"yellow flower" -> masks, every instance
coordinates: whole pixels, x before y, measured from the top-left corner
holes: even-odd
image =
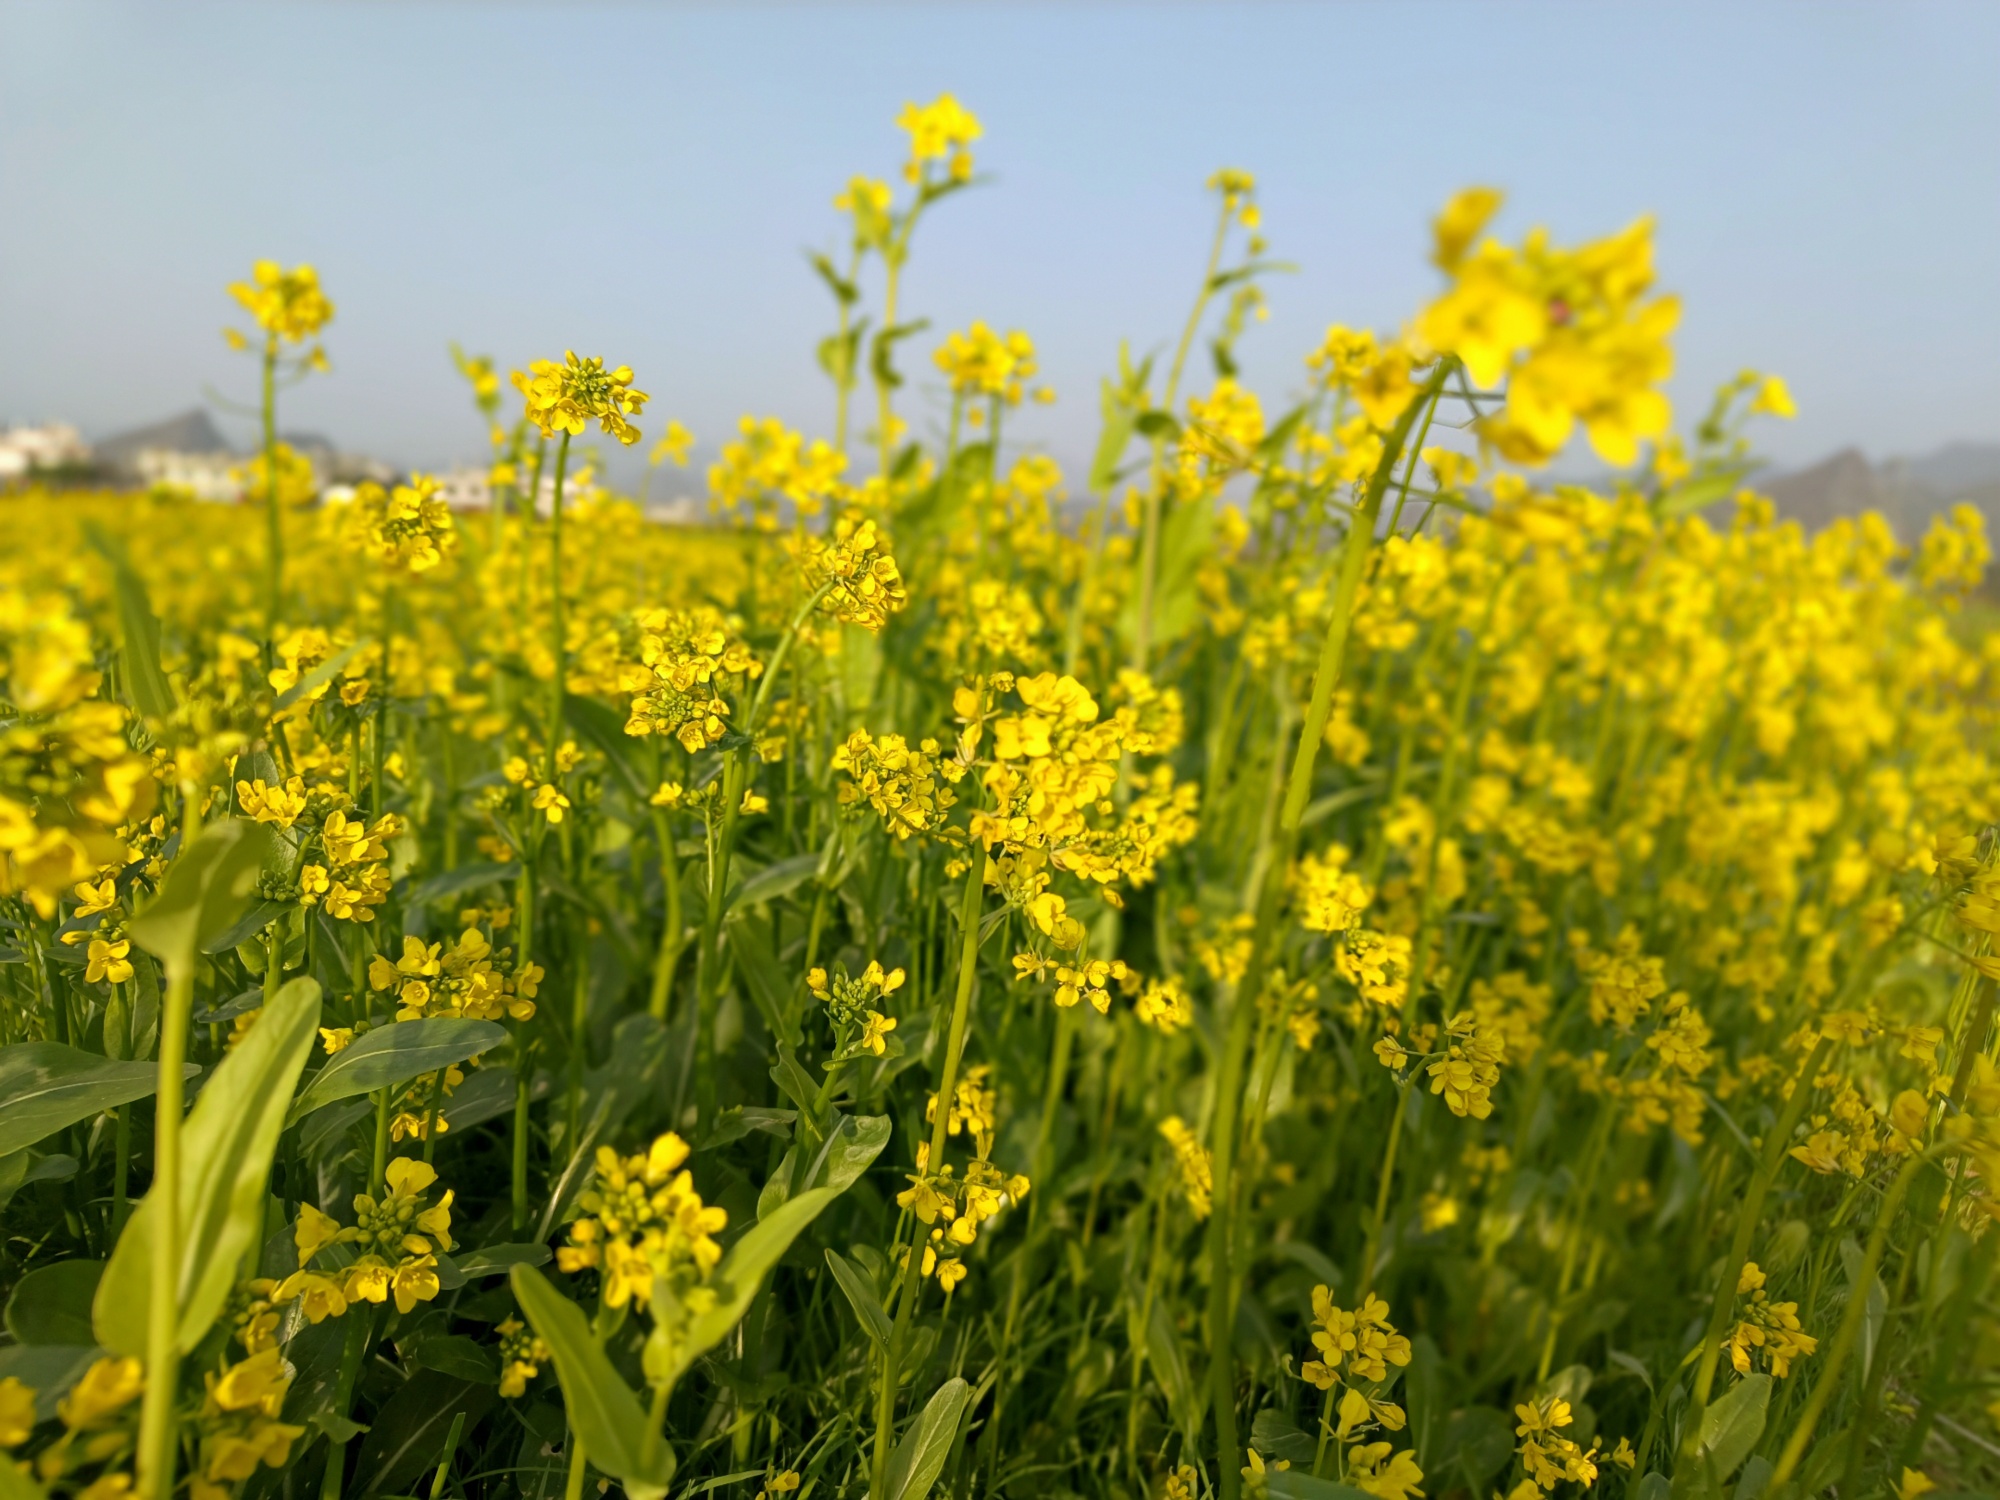
[[[261,260],[254,263],[250,282],[231,283],[228,290],[267,334],[297,343],[316,334],[334,315],[334,306],[322,293],[314,267],[303,264],[286,273],[275,261]]]
[[[972,160],[968,147],[984,133],[979,121],[949,93],[943,93],[929,105],[906,104],[894,123],[910,135],[910,157],[904,173],[912,183],[920,180],[927,162],[949,158],[949,178],[962,182],[971,176]]]
[[[128,958],[130,943],[124,939],[108,942],[101,939],[92,939],[88,948],[87,982],[107,981],[113,984],[123,983],[132,978],[134,969]]]
[[[89,881],[79,882],[74,889],[77,905],[75,916],[86,917],[110,910],[118,904],[115,880],[108,877],[94,885]]]
[[[581,358],[570,350],[562,363],[545,360],[531,362],[529,373],[516,371],[511,378],[526,400],[526,415],[546,439],[559,431],[572,436],[582,434],[591,420],[596,420],[603,432],[628,446],[638,441],[642,434],[625,419],[641,411],[649,396],[631,387],[633,373],[626,365],[607,371],[600,357]]]
[[[686,467],[695,438],[693,434],[678,420],[670,420],[664,434],[658,441],[649,455],[649,464],[656,465],[669,459],[678,467]]]
[[[10,1376],[0,1379],[0,1448],[13,1449],[28,1439],[36,1422],[35,1407],[35,1391],[15,1377]]]
[[[143,1368],[139,1359],[104,1357],[95,1361],[82,1377],[58,1403],[57,1414],[71,1431],[92,1427],[121,1410],[139,1396],[144,1386]]]

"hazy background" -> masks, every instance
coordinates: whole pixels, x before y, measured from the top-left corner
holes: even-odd
[[[1061,402],[1023,417],[1016,431],[1079,464],[1095,432],[1095,384],[1125,338],[1141,350],[1171,342],[1195,287],[1213,211],[1201,181],[1223,163],[1256,172],[1273,252],[1301,269],[1271,283],[1272,317],[1245,340],[1248,377],[1277,398],[1328,321],[1395,325],[1431,293],[1426,220],[1456,187],[1487,181],[1510,191],[1503,233],[1540,223],[1578,239],[1657,213],[1661,284],[1685,294],[1676,419],[1689,423],[1712,385],[1748,364],[1789,378],[1802,414],[1763,439],[1789,465],[1855,444],[1877,458],[1999,438],[2000,6],[1928,4],[941,4],[933,5],[0,3],[0,420],[71,419],[93,438],[198,405],[205,384],[250,399],[254,368],[218,337],[234,306],[222,290],[259,256],[316,263],[339,312],[326,341],[336,369],[286,396],[281,424],[404,464],[433,467],[480,456],[483,434],[445,353],[451,339],[515,365],[571,347],[632,365],[652,396],[648,435],[677,415],[710,451],[745,411],[829,430],[831,395],[811,356],[833,313],[803,254],[838,242],[831,197],[851,173],[893,176],[905,144],[891,122],[902,102],[952,90],[986,123],[977,161],[993,182],[942,206],[920,232],[905,305],[934,328],[902,362],[917,373],[904,410],[921,421],[938,407],[928,354],[937,334],[979,318],[1032,333]]]

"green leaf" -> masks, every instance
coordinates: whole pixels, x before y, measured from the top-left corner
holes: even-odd
[[[659,784],[656,772],[657,754],[642,737],[628,736],[624,730],[626,720],[606,705],[593,699],[570,693],[564,699],[564,717],[571,726],[603,755],[630,792],[644,804]]]
[[[517,861],[474,863],[435,875],[413,886],[405,898],[407,905],[414,907],[427,905],[490,884],[512,882],[520,876],[521,866]]]
[[[1428,1335],[1420,1334],[1412,1341],[1412,1356],[1404,1381],[1404,1403],[1407,1408],[1409,1439],[1420,1466],[1434,1463],[1444,1438],[1449,1406],[1446,1396],[1443,1360],[1437,1345]]]
[[[1481,1493],[1512,1456],[1514,1449],[1513,1423],[1506,1413],[1490,1406],[1472,1405],[1453,1412],[1446,1426],[1442,1460],[1444,1464],[1456,1463],[1462,1474],[1465,1487],[1475,1494]]]
[[[242,914],[254,890],[257,874],[271,840],[264,826],[232,817],[209,825],[173,860],[159,894],[133,918],[128,928],[132,941],[164,962],[170,977],[190,977],[203,943],[227,930]]]
[[[464,1380],[446,1373],[424,1368],[403,1386],[379,1410],[355,1461],[355,1480],[345,1493],[354,1496],[410,1494],[423,1475],[437,1463],[455,1419],[463,1412],[468,1424],[478,1422],[499,1399],[493,1384]]]
[[[872,1284],[861,1272],[830,1246],[824,1253],[837,1284],[853,1308],[863,1330],[878,1347],[887,1347],[892,1331],[892,1325]]]
[[[965,1379],[954,1377],[936,1389],[920,1415],[893,1450],[886,1480],[888,1500],[926,1500],[958,1435],[960,1420],[971,1394]]]
[[[551,1349],[571,1422],[592,1464],[623,1482],[634,1500],[662,1494],[673,1475],[676,1461],[670,1446],[659,1439],[650,1444],[656,1452],[649,1464],[642,1459],[650,1432],[649,1419],[633,1391],[624,1383],[593,1336],[583,1309],[559,1293],[535,1268],[517,1264],[509,1275],[517,1301],[537,1334]]]
[[[155,1093],[159,1070],[151,1063],[116,1062],[54,1042],[28,1042],[0,1048],[0,1157],[41,1141],[65,1127]],[[196,1064],[184,1064],[184,1076],[191,1078],[201,1071]]]
[[[1181,431],[1180,424],[1170,413],[1160,410],[1149,410],[1137,416],[1134,425],[1138,432],[1149,439],[1177,441]]]
[[[201,951],[206,954],[215,954],[233,949],[264,930],[270,923],[294,909],[293,903],[261,900],[252,904],[230,926],[202,941]]]
[[[714,1305],[689,1317],[678,1339],[671,1332],[670,1320],[662,1320],[647,1341],[644,1354],[648,1378],[659,1383],[673,1383],[702,1354],[720,1342],[746,1313],[765,1275],[785,1253],[796,1238],[841,1192],[831,1188],[816,1188],[797,1194],[751,1227],[732,1246],[706,1285],[716,1294]],[[656,1282],[655,1296],[673,1296],[664,1282]]]
[[[544,1244],[511,1243],[491,1246],[461,1254],[456,1257],[458,1268],[466,1278],[509,1273],[514,1265],[541,1266],[551,1259],[550,1249]]]
[[[144,583],[134,569],[123,546],[103,532],[94,522],[85,522],[84,533],[92,546],[112,563],[116,611],[119,618],[121,681],[128,703],[143,717],[156,720],[168,718],[176,707],[175,695],[160,663],[160,622],[152,610]]]
[[[420,1339],[408,1351],[398,1348],[412,1366],[437,1372],[471,1384],[498,1385],[499,1371],[492,1351],[466,1336],[445,1334]]]
[[[289,1126],[323,1105],[401,1084],[496,1048],[510,1039],[507,1030],[498,1023],[453,1017],[434,1017],[379,1026],[341,1050],[316,1074],[295,1103],[286,1122]]]
[[[809,852],[775,862],[752,873],[726,897],[726,906],[745,906],[782,897],[817,875],[823,858],[819,852]]]
[[[801,1187],[827,1187],[837,1193],[844,1192],[879,1155],[886,1144],[892,1127],[888,1116],[852,1117],[835,1114],[833,1126],[821,1143]],[[798,1146],[789,1147],[760,1194],[758,1204],[760,1220],[766,1217],[789,1197]]]
[[[1743,1377],[1727,1394],[1707,1407],[1702,1416],[1700,1448],[1718,1480],[1727,1478],[1749,1455],[1764,1431],[1771,1381],[1770,1375],[1758,1373]]]
[[[1103,494],[1116,483],[1117,466],[1135,430],[1135,412],[1125,393],[1118,384],[1107,378],[1101,381],[1100,405],[1102,426],[1089,477],[1089,488],[1093,493]]]
[[[15,1378],[36,1392],[36,1420],[40,1422],[54,1419],[58,1402],[103,1353],[90,1338],[81,1344],[65,1346],[45,1345],[35,1346],[21,1345],[0,1349],[0,1379]]]
[[[1250,1445],[1266,1457],[1308,1467],[1312,1464],[1317,1449],[1314,1438],[1301,1429],[1289,1415],[1275,1407],[1267,1407],[1257,1412],[1252,1425]]]
[[[5,1328],[22,1345],[64,1346],[88,1345],[95,1340],[91,1322],[91,1302],[105,1266],[103,1261],[81,1259],[56,1262],[28,1272],[17,1283],[5,1309]]]
[[[177,1246],[158,1242],[159,1200],[151,1192],[141,1201],[116,1244],[93,1303],[93,1323],[99,1343],[116,1353],[137,1356],[145,1352],[153,1256],[178,1252],[179,1347],[185,1352],[203,1337],[220,1312],[247,1249],[262,1242],[271,1163],[296,1083],[311,1047],[322,1009],[318,983],[299,977],[280,988],[255,1025],[213,1071],[183,1127]]]
[[[328,658],[312,669],[292,687],[281,694],[273,707],[279,711],[288,709],[332,680],[358,652],[371,643],[364,639],[356,641]]]
[[[1166,1306],[1165,1299],[1156,1299],[1153,1303],[1147,1337],[1148,1356],[1168,1398],[1169,1405],[1177,1421],[1190,1436],[1199,1428],[1201,1412],[1179,1335]]]

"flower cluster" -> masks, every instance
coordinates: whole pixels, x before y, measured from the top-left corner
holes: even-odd
[[[407,483],[386,488],[369,480],[358,486],[342,511],[350,544],[390,575],[422,575],[435,570],[456,552],[459,540],[451,511],[440,495],[440,481],[417,473]]]
[[[732,633],[724,616],[710,606],[690,610],[653,609],[636,616],[632,657],[618,677],[618,690],[631,696],[625,732],[636,737],[657,735],[675,738],[691,755],[722,738],[731,709],[719,688],[729,679],[756,680],[764,669],[746,645]]]
[[[1739,1374],[1751,1373],[1753,1357],[1761,1355],[1772,1376],[1786,1378],[1794,1361],[1814,1354],[1818,1339],[1803,1332],[1796,1303],[1773,1301],[1765,1288],[1767,1276],[1754,1261],[1745,1264],[1738,1280],[1737,1295],[1748,1299],[1742,1307],[1742,1317],[1732,1327],[1724,1343],[1733,1366]]]
[[[980,1226],[1011,1203],[1019,1203],[1030,1191],[1029,1179],[1019,1174],[1006,1174],[981,1155],[968,1163],[963,1177],[956,1176],[950,1162],[934,1173],[922,1170],[907,1179],[912,1185],[897,1195],[897,1203],[928,1229],[924,1241],[920,1273],[927,1277],[935,1275],[941,1288],[949,1295],[969,1274],[961,1255],[977,1240]]]
[[[854,511],[838,517],[826,537],[810,536],[803,538],[800,565],[804,587],[819,598],[819,612],[843,623],[859,625],[871,631],[882,631],[891,616],[905,606],[908,596],[895,559],[888,550],[888,542],[875,521]]]
[[[314,268],[304,263],[287,272],[276,261],[260,260],[254,263],[250,281],[230,284],[228,290],[261,329],[274,338],[297,343],[312,337],[334,316],[334,306],[324,295]],[[231,340],[241,346],[241,335],[234,335]]]
[[[282,1305],[297,1300],[311,1323],[344,1314],[351,1303],[365,1302],[380,1304],[392,1296],[398,1311],[404,1314],[438,1294],[437,1256],[453,1248],[450,1226],[452,1191],[447,1189],[435,1203],[426,1203],[427,1192],[438,1180],[430,1164],[411,1158],[396,1158],[387,1163],[385,1195],[379,1199],[365,1192],[353,1196],[356,1224],[344,1227],[309,1203],[301,1204],[294,1234],[300,1268],[268,1291],[271,1304]],[[314,1270],[312,1263],[328,1246],[355,1246],[354,1258],[342,1268]]]
[[[1600,459],[1619,466],[1634,462],[1639,441],[1664,435],[1672,413],[1660,386],[1673,371],[1668,339],[1679,319],[1678,299],[1645,296],[1653,281],[1651,221],[1641,220],[1615,236],[1570,251],[1555,246],[1538,230],[1517,251],[1488,238],[1475,249],[1472,245],[1502,201],[1499,193],[1475,188],[1455,197],[1437,221],[1435,259],[1452,284],[1419,320],[1422,336],[1434,349],[1457,356],[1478,386],[1506,385],[1505,411],[1481,422],[1481,435],[1512,461],[1540,465],[1558,454],[1580,421]]]
[[[626,419],[640,412],[650,397],[632,387],[633,373],[626,365],[608,371],[600,357],[581,358],[568,350],[562,363],[546,360],[532,361],[528,372],[515,371],[511,379],[524,398],[527,418],[546,439],[559,431],[569,436],[581,435],[591,420],[597,421],[602,432],[628,446],[639,441],[642,433]]]
[[[841,805],[868,804],[882,820],[888,831],[900,840],[937,830],[958,799],[951,786],[964,776],[964,764],[943,754],[937,741],[926,738],[913,751],[900,734],[885,734],[878,738],[859,728],[834,750],[832,768],[843,776],[836,790]]]
[[[657,1137],[647,1152],[623,1158],[608,1145],[597,1149],[595,1182],[578,1200],[585,1214],[569,1225],[569,1245],[557,1249],[557,1266],[567,1274],[593,1268],[601,1274],[605,1304],[616,1308],[632,1303],[643,1308],[651,1304],[656,1278],[692,1284],[704,1279],[721,1259],[722,1251],[714,1236],[727,1227],[728,1215],[722,1207],[705,1204],[684,1165],[691,1151],[681,1136],[670,1132]]]
[[[377,992],[394,991],[398,1022],[445,1015],[486,1021],[507,1018],[524,1023],[536,1015],[534,1000],[543,971],[532,963],[512,975],[501,970],[509,950],[497,950],[477,927],[467,926],[455,944],[429,943],[405,934],[400,956],[393,961],[379,953],[371,960],[368,973],[370,988]]]
[[[815,967],[807,973],[807,990],[825,1006],[836,1035],[836,1047],[828,1065],[866,1054],[879,1058],[885,1056],[898,1021],[874,1007],[903,986],[906,976],[902,967],[884,971],[879,962],[871,960],[860,976],[850,978],[843,965],[837,965],[831,978],[825,968]]]
[[[1530,1403],[1517,1404],[1515,1435],[1522,1440],[1516,1448],[1529,1479],[1543,1490],[1552,1490],[1565,1479],[1589,1487],[1598,1475],[1598,1449],[1594,1444],[1587,1450],[1558,1431],[1575,1423],[1571,1404],[1560,1396],[1544,1396]]]

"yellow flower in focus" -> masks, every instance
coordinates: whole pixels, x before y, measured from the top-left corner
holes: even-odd
[[[591,420],[597,421],[602,432],[628,446],[639,441],[642,433],[625,419],[640,412],[649,397],[632,387],[633,371],[624,365],[608,371],[600,357],[581,358],[569,350],[562,363],[545,360],[531,362],[529,372],[514,371],[513,382],[525,398],[527,418],[547,439],[559,431],[574,437],[583,433]]]

